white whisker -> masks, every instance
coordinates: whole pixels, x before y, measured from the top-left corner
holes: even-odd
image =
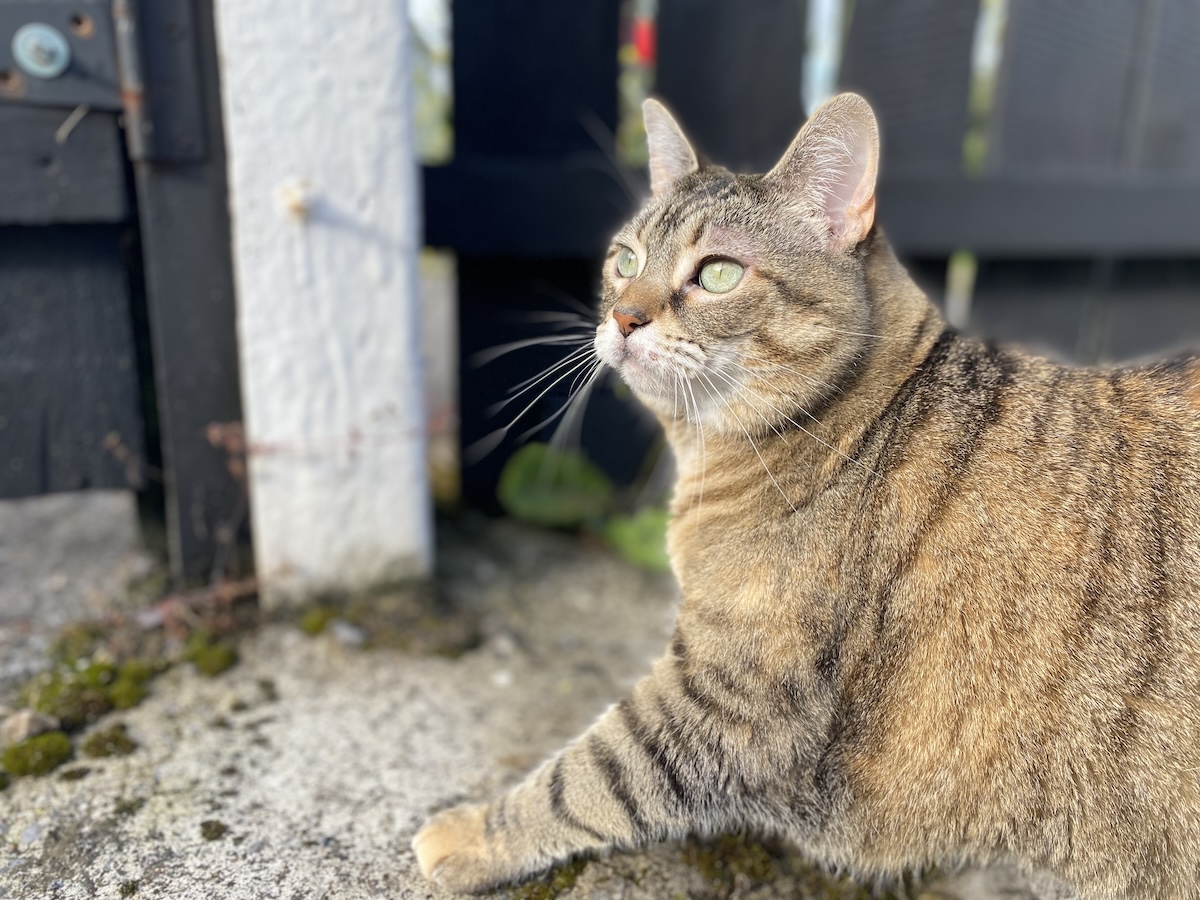
[[[469,360],[473,366],[480,367],[508,353],[531,346],[544,345],[569,345],[584,342],[591,339],[591,334],[575,336],[565,335],[551,335],[519,340],[500,345],[477,352]]]
[[[774,475],[771,471],[749,431],[737,415],[732,406],[716,388],[704,373],[700,373],[702,383],[714,398],[720,400],[729,411],[746,437],[771,481],[792,510],[797,511],[795,506],[779,484]]]
[[[821,445],[837,454],[848,462],[855,464],[869,473],[878,476],[878,472],[856,459],[850,456],[835,446],[825,441],[793,419],[761,395],[744,385],[736,385],[737,389],[754,397],[769,407],[789,423]],[[802,412],[819,425],[821,421],[806,410],[799,408]]]
[[[509,389],[510,397],[496,404],[488,411],[488,415],[494,415],[522,394],[535,387],[540,381],[566,366],[595,352],[591,344],[578,347],[563,359],[544,369],[539,373],[526,379]]]
[[[577,391],[568,398],[569,408],[550,438],[550,444],[562,450],[571,440],[572,432],[575,431],[575,445],[581,445],[581,425],[592,390],[602,375],[605,365],[598,361],[588,378]]]
[[[591,369],[583,368],[580,373],[587,371],[586,379],[581,387],[577,388],[573,386],[565,402],[549,417],[519,435],[517,440],[523,442],[546,426],[553,422],[565,413],[582,389],[590,384],[603,364],[599,360],[591,361]],[[576,374],[576,384],[580,375]]]
[[[544,388],[505,426],[490,433],[464,450],[464,456],[470,456],[476,460],[491,451],[527,412],[531,409],[548,393],[557,385],[580,369],[591,363],[591,358],[585,357],[577,361],[566,371],[553,380]],[[478,456],[479,448],[484,446],[488,447]]]

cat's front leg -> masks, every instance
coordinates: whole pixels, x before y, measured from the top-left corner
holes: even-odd
[[[633,695],[610,709],[593,727],[504,796],[490,804],[460,806],[435,815],[416,836],[412,845],[424,875],[455,891],[475,892],[520,879],[580,853],[635,846],[687,832],[691,828],[719,827],[725,820],[727,795],[716,772],[707,768],[690,744],[687,714],[670,697],[671,667],[664,662],[635,688]]]

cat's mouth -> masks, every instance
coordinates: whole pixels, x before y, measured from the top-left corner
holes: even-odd
[[[691,415],[697,415],[711,407],[720,406],[735,378],[721,371],[712,371],[715,360],[709,359],[698,346],[689,342],[679,342],[639,331],[627,337],[620,335],[616,329],[600,328],[597,333],[595,345],[599,359],[617,371],[636,396],[653,409],[667,415],[681,415],[692,409]]]
[[[636,393],[659,396],[677,377],[661,349],[648,334],[635,334],[625,338],[614,328],[600,328],[595,339],[596,352],[601,360],[616,370]]]

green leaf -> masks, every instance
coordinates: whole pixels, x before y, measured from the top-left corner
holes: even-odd
[[[612,483],[602,472],[577,452],[556,450],[545,444],[531,443],[520,449],[510,458],[501,474],[497,491],[498,499],[506,511],[516,518],[539,525],[558,527],[575,527],[587,521],[599,521],[608,510],[614,491]]]
[[[670,517],[666,509],[658,508],[647,508],[632,516],[614,515],[606,525],[604,535],[608,543],[627,561],[640,567],[655,571],[669,571],[670,563],[666,548],[666,530]]]

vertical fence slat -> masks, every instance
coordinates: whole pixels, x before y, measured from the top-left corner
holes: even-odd
[[[805,4],[796,0],[758,0],[750,7],[735,7],[722,0],[660,0],[658,21],[659,49],[655,91],[677,115],[686,132],[703,154],[736,171],[766,171],[775,163],[803,123],[802,75],[805,35]]]

